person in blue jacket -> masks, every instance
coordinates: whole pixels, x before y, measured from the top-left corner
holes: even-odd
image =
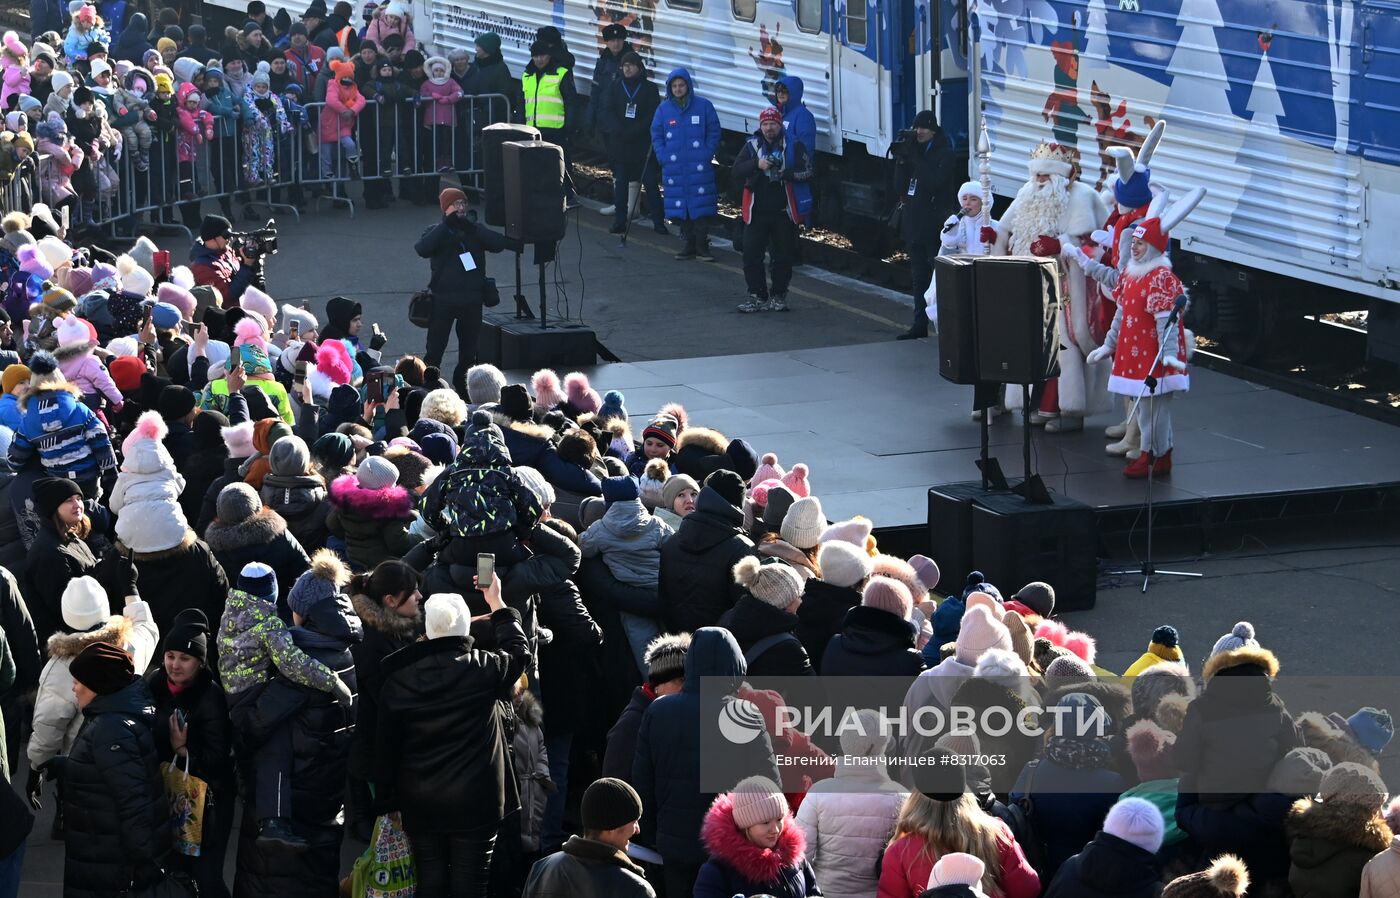
[[[815,156],[817,135],[815,117],[803,102],[804,82],[797,76],[785,76],[778,79],[774,89],[774,104],[781,113],[783,126],[788,137],[794,138],[805,147],[809,155]]]
[[[224,217],[233,218],[232,203],[228,191],[236,190],[239,182],[238,165],[238,149],[241,127],[253,119],[253,111],[244,98],[232,89],[223,70],[216,65],[212,65],[204,72],[204,91],[208,110],[215,118],[215,137],[212,147],[211,169],[215,178],[215,190],[220,193],[219,201]]]
[[[717,189],[712,163],[721,135],[719,119],[712,102],[694,93],[693,78],[684,67],[674,69],[667,77],[667,95],[658,108],[652,120],[651,135],[655,155],[661,166],[667,218],[680,222],[685,242],[684,248],[675,257],[680,260],[714,261],[708,242],[708,219],[717,214]]]

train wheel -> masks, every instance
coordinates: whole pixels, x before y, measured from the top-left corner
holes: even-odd
[[[1259,292],[1248,293],[1237,290],[1225,290],[1219,295],[1218,322],[1221,342],[1230,359],[1251,365],[1261,361],[1273,350],[1279,322],[1278,304]]]

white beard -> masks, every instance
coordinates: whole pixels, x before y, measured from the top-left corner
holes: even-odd
[[[1047,183],[1039,184],[1034,181],[1028,182],[1017,195],[1018,207],[1015,221],[1008,222],[1011,232],[1009,248],[1013,255],[1029,255],[1031,245],[1042,235],[1055,237],[1064,232],[1063,220],[1070,201],[1068,179],[1062,176],[1052,175]]]
[[[1171,268],[1170,260],[1153,248],[1150,248],[1142,261],[1138,261],[1130,256],[1125,267],[1125,273],[1127,277],[1135,279],[1146,277],[1158,268]]]

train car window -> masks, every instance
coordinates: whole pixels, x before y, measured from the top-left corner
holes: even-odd
[[[855,47],[864,47],[867,43],[867,6],[865,0],[848,0],[845,10],[845,20],[847,39],[848,44]]]
[[[822,0],[796,0],[796,18],[799,29],[814,33],[820,31],[822,16]]]
[[[731,0],[731,4],[733,15],[736,19],[748,22],[752,22],[756,20],[757,0]]]
[[[666,0],[667,6],[687,11],[696,12],[701,11],[703,0]]]

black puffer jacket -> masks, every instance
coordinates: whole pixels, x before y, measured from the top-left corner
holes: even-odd
[[[144,680],[134,677],[129,685],[114,693],[95,697],[83,711],[84,723],[69,755],[59,763],[66,832],[64,867],[64,895],[68,898],[124,895],[139,877],[149,882],[152,868],[169,848],[169,803],[165,795],[153,732],[155,710]]]
[[[375,764],[376,805],[381,812],[400,810],[406,831],[433,832],[487,828],[493,831],[506,816],[519,808],[519,797],[509,755],[509,742],[503,725],[504,703],[530,658],[518,613],[506,607],[490,615],[500,649],[492,653],[474,648],[471,637],[444,637],[416,643],[384,659],[384,683],[380,691]]]
[[[238,850],[234,898],[266,898],[271,895],[335,896],[340,875],[341,820],[355,712],[340,707],[331,695],[294,685],[279,675],[271,682],[258,710],[267,714],[250,722],[249,731],[257,738],[264,738],[272,721],[290,717],[292,745],[292,826],[311,846],[298,856],[257,848],[257,815],[244,814]],[[329,666],[354,693],[358,687],[350,649],[361,637],[361,625],[344,596],[318,603],[302,626],[290,628],[295,644],[311,657]]]
[[[719,624],[733,634],[741,649],[746,655],[755,644],[768,637],[783,633],[792,634],[798,623],[798,615],[774,607],[746,593],[738,601],[733,607],[721,616]],[[776,643],[752,659],[747,668],[748,676],[814,676],[815,672],[805,649],[795,636]]]
[[[858,605],[847,611],[841,631],[828,642],[820,667],[823,676],[904,676],[913,679],[924,669],[924,660],[915,647],[916,634],[912,624],[885,610]]]
[[[132,559],[139,574],[140,595],[151,607],[153,618],[161,634],[169,633],[179,612],[192,607],[200,609],[210,622],[218,621],[222,616],[228,593],[228,582],[223,569],[206,544],[189,531],[180,544],[170,550],[148,553],[134,553]],[[130,551],[119,543],[102,559],[100,579],[110,595],[122,595],[127,586],[125,579],[125,555]],[[209,664],[215,665],[214,648],[211,644]],[[152,657],[151,667],[157,666],[161,657],[157,654]]]
[[[51,635],[59,630],[62,624],[61,611],[62,595],[70,579],[85,575],[94,575],[99,561],[87,541],[77,538],[67,539],[61,538],[51,521],[40,521],[37,534],[29,551],[23,574],[23,593],[34,623],[38,644],[44,646]]]
[[[861,593],[854,588],[836,586],[820,579],[811,578],[805,584],[802,603],[797,610],[798,624],[795,632],[819,672],[828,643],[841,628],[847,612],[861,603]]]
[[[1161,872],[1154,854],[1123,839],[1100,831],[1080,853],[1068,859],[1060,868],[1042,898],[1155,898],[1162,892]]]
[[[695,511],[685,518],[677,532],[662,544],[660,552],[660,590],[667,613],[667,623],[671,630],[688,632],[716,624],[720,618],[745,592],[733,578],[732,569],[740,559],[757,553],[753,543],[742,531],[743,514],[711,487],[706,486],[698,493]]]
[[[327,535],[326,517],[330,509],[326,483],[317,475],[281,475],[274,470],[265,477],[260,492],[260,497],[266,508],[270,508],[283,517],[288,531],[308,554],[326,545]]]
[[[426,230],[415,245],[415,251],[419,256],[430,260],[431,276],[429,284],[435,301],[451,306],[480,306],[486,274],[485,252],[503,252],[513,243],[502,235],[461,216],[444,216],[443,220]],[[471,270],[466,270],[459,256],[468,252],[472,253],[475,263]]]
[[[165,669],[158,668],[147,675],[146,680],[155,708],[155,721],[153,729],[159,759],[165,763],[176,758],[170,742],[169,719],[177,708],[185,713],[188,727],[187,746],[190,774],[206,781],[221,799],[233,801],[232,735],[226,700],[222,689],[205,666],[186,688],[177,693],[171,692]]]
[[[236,583],[244,566],[251,562],[262,562],[272,568],[277,578],[279,606],[284,604],[286,596],[299,576],[310,568],[310,559],[298,541],[288,532],[286,523],[277,512],[265,507],[244,521],[226,524],[217,519],[206,530],[205,541],[224,571],[226,581]]]
[[[350,770],[353,775],[364,780],[371,779],[378,711],[378,695],[383,683],[383,661],[390,655],[410,645],[424,634],[424,625],[421,610],[412,617],[406,617],[366,595],[356,594],[351,597],[352,604],[363,625],[363,640],[352,648],[358,684],[358,703],[357,724],[351,747]]]

